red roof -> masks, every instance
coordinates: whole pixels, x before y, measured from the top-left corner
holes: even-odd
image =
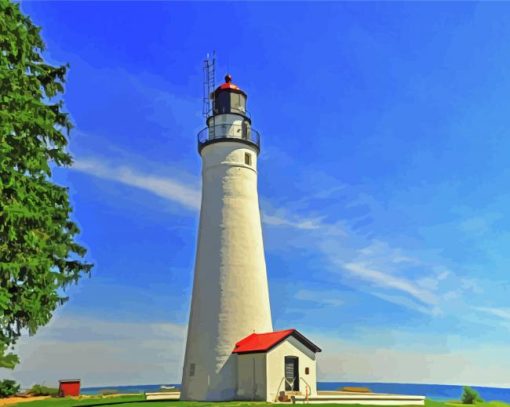
[[[232,89],[236,90],[240,90],[240,88],[236,85],[230,82],[226,82],[222,84],[216,89],[219,90]]]
[[[237,93],[241,93],[245,95],[246,95],[244,91],[242,90],[236,85],[231,82],[232,78],[230,74],[225,75],[225,83],[224,83],[217,87],[215,91],[214,90],[215,95],[221,91],[228,90],[230,90]]]
[[[236,343],[233,353],[239,354],[244,353],[266,352],[284,340],[291,335],[315,352],[320,352],[320,349],[296,330],[293,329],[279,331],[266,333],[254,333]]]

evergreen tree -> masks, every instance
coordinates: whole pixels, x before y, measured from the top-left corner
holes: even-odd
[[[461,400],[463,404],[474,404],[483,402],[478,392],[470,387],[468,386],[464,386],[463,389],[463,393],[461,397]]]
[[[24,330],[33,335],[39,327],[48,323],[56,307],[68,300],[61,291],[69,284],[78,281],[81,276],[90,272],[92,265],[82,260],[86,250],[74,240],[79,228],[70,218],[71,208],[67,189],[52,182],[52,166],[70,166],[72,158],[66,150],[69,132],[72,126],[68,115],[63,110],[62,96],[67,66],[53,66],[45,62],[42,55],[45,45],[40,35],[40,28],[34,25],[20,10],[19,5],[8,0],[0,0],[0,367],[13,368],[18,361],[17,356],[7,352]]]

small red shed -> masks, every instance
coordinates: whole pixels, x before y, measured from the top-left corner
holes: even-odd
[[[80,379],[68,379],[64,380],[59,380],[59,396],[61,397],[72,396],[79,396],[80,394]]]

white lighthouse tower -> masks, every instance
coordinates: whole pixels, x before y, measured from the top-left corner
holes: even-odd
[[[237,374],[236,355],[232,353],[237,342],[250,334],[272,332],[272,326],[257,187],[257,159],[260,149],[260,136],[251,126],[251,120],[246,111],[247,94],[231,82],[231,77],[227,75],[224,83],[212,93],[212,113],[207,119],[207,126],[198,136],[198,150],[202,158],[202,198],[191,308],[183,371],[181,400],[231,400],[236,398]]]

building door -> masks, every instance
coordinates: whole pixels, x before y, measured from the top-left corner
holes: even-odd
[[[285,391],[299,391],[299,372],[298,357],[290,356],[285,356]]]

